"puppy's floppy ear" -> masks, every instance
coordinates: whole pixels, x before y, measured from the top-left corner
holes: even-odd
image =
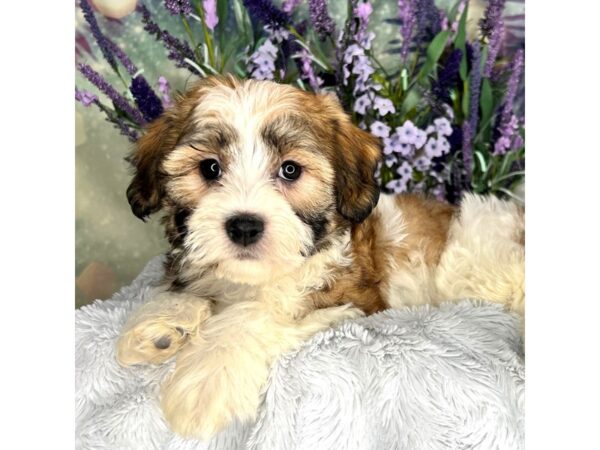
[[[151,214],[161,209],[164,192],[164,186],[163,175],[160,166],[162,161],[168,150],[167,143],[169,139],[169,130],[171,126],[170,114],[166,113],[147,126],[146,132],[138,141],[130,160],[135,170],[135,175],[127,190],[127,197],[133,214],[143,220]]]
[[[355,223],[360,223],[366,219],[378,202],[380,190],[374,174],[381,157],[380,141],[374,136],[353,124],[348,117],[344,116],[342,120],[337,120],[336,137],[336,146],[333,161],[334,165],[337,197],[337,210],[345,218]]]

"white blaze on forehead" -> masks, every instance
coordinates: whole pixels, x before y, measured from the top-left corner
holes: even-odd
[[[266,146],[261,137],[261,131],[267,122],[281,113],[292,111],[297,108],[297,95],[294,89],[288,86],[267,82],[256,82],[250,79],[234,89],[224,85],[218,85],[210,88],[204,93],[194,111],[194,120],[199,130],[207,124],[223,123],[235,130],[237,139],[232,145],[227,170],[223,175],[222,184],[226,189],[232,189],[231,196],[239,199],[241,206],[250,206],[261,201],[261,191],[275,174],[271,174],[273,154]]]

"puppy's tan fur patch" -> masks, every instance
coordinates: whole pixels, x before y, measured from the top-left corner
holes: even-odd
[[[177,100],[176,105],[148,127],[131,159],[136,172],[127,193],[133,212],[142,218],[161,209],[170,245],[162,293],[130,318],[118,344],[118,357],[122,364],[159,362],[177,353],[176,370],[162,389],[163,413],[175,431],[187,436],[207,438],[235,419],[253,419],[270,364],[280,355],[297,347],[317,332],[343,320],[393,307],[475,298],[498,302],[523,313],[524,232],[522,211],[516,205],[493,198],[466,195],[459,208],[416,195],[380,196],[374,172],[381,155],[378,139],[354,125],[333,96],[309,93],[271,82],[241,81],[230,78],[207,78]],[[246,248],[234,243],[224,228],[227,219],[249,213],[265,225],[259,241]],[[217,160],[221,171],[217,179],[206,179],[198,168],[207,159]],[[294,181],[281,176],[280,167],[291,160],[302,169]]]

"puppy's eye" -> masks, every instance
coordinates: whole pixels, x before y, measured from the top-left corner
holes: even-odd
[[[202,174],[206,180],[213,180],[218,178],[221,174],[221,169],[218,161],[214,159],[207,159],[200,162],[200,170]]]
[[[293,181],[297,179],[300,175],[302,170],[300,166],[296,163],[292,161],[285,161],[280,168],[278,176],[288,181]]]

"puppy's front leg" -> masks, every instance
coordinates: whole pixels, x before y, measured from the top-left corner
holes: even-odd
[[[159,364],[172,356],[188,341],[190,336],[195,334],[200,326],[211,314],[209,301],[187,293],[165,291],[160,293],[153,299],[143,305],[130,316],[122,331],[117,344],[116,353],[118,362],[124,366],[144,363]]]
[[[340,321],[361,316],[363,312],[349,305],[313,311],[300,321],[275,312],[260,302],[244,302],[232,306],[208,320],[202,329],[177,356],[175,371],[169,381],[163,386],[161,404],[165,417],[174,431],[184,436],[191,436],[207,439],[222,429],[234,419],[243,421],[254,420],[259,404],[261,391],[267,380],[271,364],[282,354],[294,350],[316,333]]]

